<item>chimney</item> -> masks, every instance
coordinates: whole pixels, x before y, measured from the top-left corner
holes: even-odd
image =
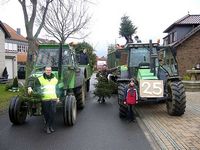
[[[18,27],[16,33],[19,35],[21,35],[21,29],[19,28]]]

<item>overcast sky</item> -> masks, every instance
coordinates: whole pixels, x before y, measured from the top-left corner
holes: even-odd
[[[151,39],[155,42],[159,39],[161,39],[166,35],[162,32],[174,22],[179,19],[188,14],[188,12],[191,14],[200,14],[200,0],[89,0],[95,3],[90,5],[90,9],[93,17],[89,27],[91,33],[90,36],[85,39],[85,41],[90,43],[95,49],[98,56],[106,56],[107,52],[107,47],[109,44],[113,44],[117,43],[121,44],[125,44],[124,38],[119,38],[119,30],[121,18],[125,13],[128,17],[129,16],[135,26],[138,27],[137,34],[142,41],[145,42]],[[18,0],[10,0],[6,5],[0,5],[0,20],[6,23],[15,29],[20,27],[24,36],[25,36],[25,32],[23,16],[20,4],[19,4]],[[68,42],[72,41],[71,38]],[[47,38],[44,35],[43,38]]]

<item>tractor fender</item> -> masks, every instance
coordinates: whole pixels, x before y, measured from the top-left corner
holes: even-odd
[[[79,71],[77,72],[76,73],[75,87],[81,87],[83,82],[84,80],[85,82],[85,68],[83,67],[79,67]]]
[[[181,79],[181,77],[179,76],[175,76],[171,77],[169,77],[168,76],[167,81],[180,81]]]

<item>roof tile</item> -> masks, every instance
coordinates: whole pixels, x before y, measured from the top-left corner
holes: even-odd
[[[10,34],[11,35],[10,39],[20,41],[27,42],[27,40],[24,36],[17,34],[17,32],[15,30],[5,23],[3,23],[3,24],[7,30]]]
[[[175,22],[171,25],[165,30],[164,29],[164,33],[168,33],[174,26],[181,25],[199,25],[200,23],[200,15],[191,15],[189,14],[185,16]]]

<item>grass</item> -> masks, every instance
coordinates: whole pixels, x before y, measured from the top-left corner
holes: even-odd
[[[12,97],[18,95],[18,93],[14,92],[6,91],[5,89],[6,85],[4,84],[0,84],[0,112],[2,112],[8,109],[10,101]]]

